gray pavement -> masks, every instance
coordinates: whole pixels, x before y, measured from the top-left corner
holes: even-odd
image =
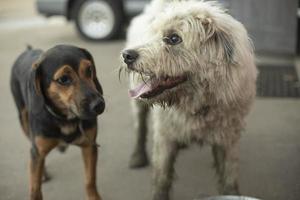
[[[100,81],[103,85],[107,107],[105,113],[99,117],[99,132],[98,141],[101,145],[99,154],[98,173],[98,185],[104,200],[146,200],[151,198],[151,167],[139,170],[128,170],[128,162],[134,139],[132,131],[132,121],[127,93],[127,83],[125,78],[119,83],[117,76],[117,72],[119,60],[119,52],[124,45],[124,41],[115,41],[99,43],[81,41],[77,35],[72,24],[66,23],[63,19],[57,18],[48,21],[38,17],[34,11],[33,0],[1,0],[0,5],[0,131],[0,200],[19,200],[28,199],[28,171],[29,143],[21,131],[16,112],[9,89],[9,77],[11,67],[15,59],[25,48],[25,44],[31,44],[35,47],[46,49],[60,43],[74,44],[88,49],[94,55]],[[300,101],[296,99],[284,99],[258,98],[248,120],[247,129],[243,135],[241,147],[241,159],[240,180],[241,190],[243,194],[267,200],[300,200]],[[201,149],[194,146],[180,154],[176,167],[177,177],[173,192],[173,200],[191,200],[201,194],[210,195],[216,195],[214,173],[211,168],[212,160],[208,146]],[[53,177],[52,181],[43,185],[44,199],[49,200],[57,199],[68,200],[84,199],[83,174],[83,168],[80,151],[77,147],[70,147],[65,155],[53,150],[48,158],[47,163],[49,171]]]

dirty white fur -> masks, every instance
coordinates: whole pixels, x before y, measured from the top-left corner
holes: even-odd
[[[130,88],[134,86],[149,74],[153,74],[158,77],[165,76],[187,76],[188,81],[153,98],[141,100],[147,104],[154,105],[152,111],[154,123],[154,146],[153,150],[154,182],[153,200],[168,200],[173,176],[173,167],[177,153],[182,144],[187,145],[193,142],[211,145],[214,158],[216,171],[219,177],[219,192],[225,194],[234,194],[239,193],[237,176],[238,170],[238,143],[241,131],[245,128],[245,117],[248,113],[255,97],[256,85],[255,85],[257,73],[253,53],[252,44],[243,25],[233,18],[216,2],[188,1],[155,0],[146,8],[144,13],[134,19],[129,29],[126,49],[132,49],[138,52],[139,56],[134,65],[134,69],[142,74],[142,77],[131,80]],[[146,123],[145,116],[141,110],[146,108],[139,102],[133,102],[138,117],[135,121],[138,134],[146,134],[141,131],[142,123]],[[182,39],[182,43],[175,45],[169,45],[163,42],[163,38],[171,33],[177,33]],[[145,149],[139,140],[134,153],[135,156]],[[134,162],[138,162],[144,155],[139,155]],[[204,108],[208,108],[207,112],[203,112]]]

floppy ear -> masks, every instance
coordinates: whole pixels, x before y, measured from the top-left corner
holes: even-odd
[[[233,58],[234,52],[234,43],[228,34],[223,31],[219,30],[216,30],[215,35],[216,42],[217,42],[219,46],[222,50],[223,51],[223,55],[227,61],[227,62],[232,63],[234,62]]]
[[[31,107],[32,112],[36,114],[37,113],[41,111],[41,109],[43,109],[45,103],[44,94],[42,90],[41,81],[42,77],[41,76],[41,64],[42,60],[37,60],[39,61],[34,62],[32,66],[32,70],[30,75],[29,88],[29,99]]]
[[[205,38],[207,38],[204,40],[207,40],[212,37],[215,32],[215,25],[214,27],[212,19],[208,18],[209,17],[198,16],[198,20],[199,19],[201,23],[205,34]]]
[[[93,76],[94,78],[93,80],[97,90],[102,96],[103,94],[103,90],[97,78],[96,69],[95,63],[93,58],[92,56],[86,49],[80,48],[80,49],[83,53],[92,63],[94,67],[93,73],[94,72]]]
[[[38,95],[42,95],[41,82],[40,62],[36,62],[34,63],[33,63],[31,75],[32,75],[32,81],[34,88],[36,94]]]
[[[227,62],[231,63],[235,61],[233,61],[234,49],[234,43],[230,36],[231,35],[225,31],[227,30],[222,30],[216,26],[216,25],[213,21],[213,20],[208,17],[202,16],[198,16],[197,19],[200,20],[205,36],[205,42],[211,42],[215,43],[215,47],[218,52],[216,53],[219,55],[221,54]]]

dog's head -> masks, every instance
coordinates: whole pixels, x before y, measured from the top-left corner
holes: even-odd
[[[252,48],[248,38],[247,33],[243,26],[224,11],[217,3],[199,1],[201,2],[190,1],[188,2],[171,3],[161,14],[156,16],[150,25],[145,30],[144,35],[139,35],[139,41],[122,52],[123,65],[129,71],[140,75],[140,84],[136,84],[130,91],[130,96],[134,98],[138,98],[151,103],[159,103],[170,104],[184,102],[186,103],[186,96],[200,102],[204,98],[210,98],[215,95],[226,98],[230,96],[237,96],[236,92],[234,87],[238,87],[239,81],[245,78],[245,73],[236,73],[236,70],[248,67],[243,65],[253,65]],[[255,71],[249,76],[255,77]]]
[[[41,55],[38,61],[33,64],[32,81],[34,85],[35,94],[39,97],[39,103],[43,102],[44,105],[53,112],[58,115],[68,119],[78,118],[85,119],[93,118],[100,114],[104,111],[105,105],[102,88],[96,76],[96,68],[92,56],[87,50],[67,45],[59,45],[50,49]]]

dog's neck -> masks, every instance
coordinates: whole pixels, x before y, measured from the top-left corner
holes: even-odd
[[[73,122],[78,121],[78,119],[75,115],[75,117],[67,117],[57,112],[47,104],[45,104],[45,107],[48,113],[55,118],[61,121],[66,122],[66,121]]]
[[[210,106],[207,105],[205,106],[200,107],[198,110],[192,111],[191,115],[192,114],[194,116],[201,116],[205,117],[209,112],[210,110]]]

